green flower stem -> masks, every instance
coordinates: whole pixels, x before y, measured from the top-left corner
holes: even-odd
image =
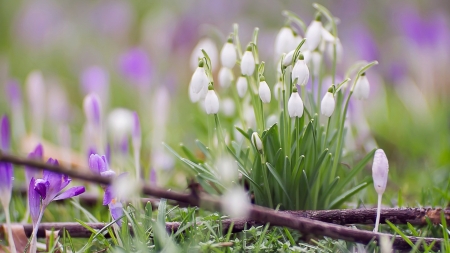
[[[269,201],[269,206],[270,208],[274,208],[271,192],[271,191],[267,174],[266,161],[264,154],[262,154],[260,155],[261,161],[261,166],[263,177],[264,183],[264,187],[266,191],[267,197]]]
[[[14,241],[13,236],[13,234],[11,228],[11,223],[10,216],[9,205],[4,205],[3,204],[4,212],[6,219],[8,235],[8,242],[11,249],[10,253],[15,253],[17,252]]]
[[[37,250],[37,236],[38,228],[43,216],[44,212],[45,209],[43,205],[42,205],[40,209],[40,213],[37,221],[33,230],[31,237],[30,250],[29,252],[36,252]]]
[[[238,24],[234,24],[233,27],[234,38],[233,40],[235,44],[236,49],[239,57],[239,59],[241,59],[243,54],[239,38],[238,28]]]
[[[329,117],[327,122],[326,131],[324,142],[324,148],[327,148],[328,142],[329,129],[330,127],[331,117]]]

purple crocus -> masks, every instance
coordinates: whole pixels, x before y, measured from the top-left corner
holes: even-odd
[[[130,82],[134,85],[139,86],[143,88],[148,86],[150,83],[152,72],[152,68],[150,60],[147,54],[143,49],[139,48],[132,48],[126,52],[120,57],[119,64],[120,70],[123,76]]]
[[[43,146],[40,144],[38,144],[33,151],[29,153],[28,158],[32,159],[41,160],[42,160],[43,156]],[[36,170],[28,166],[25,166],[25,170],[26,182],[30,182],[32,178],[36,178],[38,174]]]
[[[103,187],[104,191],[103,205],[108,205],[112,218],[117,221],[117,225],[121,226],[121,220],[118,220],[123,214],[123,208],[122,204],[116,197],[114,193],[111,185]],[[104,177],[111,178],[111,179],[116,177],[116,173],[109,169],[107,161],[105,156],[101,156],[97,154],[92,154],[89,158],[89,167],[93,173],[98,174]],[[124,174],[118,175],[120,176],[125,175]]]

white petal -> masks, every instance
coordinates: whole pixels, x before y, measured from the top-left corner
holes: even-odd
[[[334,57],[333,55],[334,53],[334,43],[336,43],[336,58],[338,63],[341,62],[343,55],[343,50],[342,43],[341,43],[339,38],[336,38],[335,42],[333,43],[327,43],[327,51],[329,59],[332,61]]]
[[[313,70],[313,75],[317,77],[319,75],[321,60],[322,62],[322,54],[317,51],[313,51],[311,54],[311,63]]]
[[[195,103],[196,102],[201,101],[201,99],[205,98],[206,94],[208,90],[208,89],[207,85],[206,85],[202,87],[202,88],[199,93],[194,93],[191,88],[191,85],[189,88],[189,95],[191,102]]]
[[[225,214],[230,216],[230,218],[245,218],[248,216],[251,206],[249,198],[247,194],[243,188],[239,187],[233,187],[224,194],[221,198],[221,204],[222,210]]]
[[[375,153],[373,162],[372,171],[373,181],[375,189],[378,194],[383,194],[385,190],[387,182],[389,167],[388,161],[386,156],[383,150],[381,149],[377,149]]]
[[[323,27],[321,22],[319,21],[313,20],[307,29],[305,36],[307,40],[307,42],[308,50],[312,51],[316,49],[319,45],[321,41],[322,37],[322,31]]]
[[[198,58],[202,58],[204,57],[202,52],[201,49],[204,49],[205,51],[208,55],[211,61],[212,66],[212,69],[216,69],[218,62],[218,50],[215,44],[211,39],[207,38],[200,40],[193,50],[192,55],[191,53],[190,63],[191,69],[194,70],[198,65]]]
[[[271,92],[269,87],[266,81],[261,81],[259,87],[259,95],[263,103],[270,103],[271,99]]]
[[[329,92],[327,92],[323,98],[321,104],[321,112],[323,116],[329,117],[333,114],[335,107],[335,100],[333,94]]]
[[[327,41],[328,42],[334,42],[335,38],[327,29],[323,28],[322,29],[322,36],[323,40]]]
[[[246,77],[240,76],[237,81],[236,86],[237,86],[237,90],[239,97],[243,98],[245,96],[248,86],[247,80]]]
[[[250,51],[246,51],[243,56],[241,62],[241,72],[243,75],[250,76],[252,75],[255,69],[255,60],[252,52]]]
[[[206,73],[205,69],[202,67],[197,67],[197,68],[193,74],[191,80],[190,84],[190,88],[191,88],[193,93],[199,93],[203,87],[208,85],[209,82]]]
[[[262,151],[263,149],[263,145],[261,140],[257,132],[253,132],[253,133],[251,137],[252,144],[253,144],[258,151]]]
[[[237,55],[235,47],[232,43],[228,42],[223,46],[220,56],[222,65],[223,66],[231,69],[233,68],[235,64],[237,59]]]
[[[207,114],[217,114],[219,110],[219,101],[217,96],[214,90],[208,90],[208,91],[205,98],[205,109]]]
[[[295,50],[293,50],[291,51],[285,55],[284,59],[283,60],[283,66],[285,66],[286,67],[291,65],[292,63],[292,61]]]
[[[288,112],[291,118],[296,117],[302,117],[303,113],[303,102],[298,92],[293,92],[288,102]]]
[[[292,79],[294,82],[297,78],[297,84],[302,85],[306,85],[309,79],[309,70],[307,66],[304,61],[305,60],[298,60],[295,64],[293,69],[292,72]]]
[[[295,41],[296,41],[292,30],[288,27],[284,27],[282,28],[281,28],[275,40],[275,59],[279,59],[283,53],[286,53],[292,50],[295,45]]]
[[[233,73],[230,69],[226,67],[222,67],[219,72],[219,82],[220,86],[224,88],[228,88],[231,84],[234,79],[234,77]]]
[[[354,88],[353,94],[357,99],[362,100],[367,99],[369,96],[370,90],[370,86],[367,78],[364,74],[363,76],[360,76]]]

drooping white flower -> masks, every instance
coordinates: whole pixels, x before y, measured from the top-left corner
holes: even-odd
[[[323,98],[321,102],[321,114],[327,117],[331,117],[332,113],[333,114],[335,107],[335,101],[333,93],[328,91]]]
[[[336,59],[337,63],[340,63],[342,59],[343,55],[343,48],[342,43],[341,43],[339,38],[335,38],[337,39],[335,41],[331,43],[327,43],[327,54],[330,60],[332,61],[334,57],[334,44],[336,44]]]
[[[224,98],[226,99],[221,100],[221,111],[225,114],[223,115],[229,116],[233,116],[235,112],[235,104],[233,99],[229,98]]]
[[[290,51],[294,49],[296,40],[294,34],[293,30],[289,27],[285,26],[281,28],[276,37],[275,42],[275,58],[278,60],[281,55]]]
[[[317,18],[311,22],[307,29],[305,36],[306,39],[307,49],[311,51],[315,50],[319,45],[322,39],[323,28],[322,24],[320,20],[320,16],[317,17],[319,18]]]
[[[335,37],[327,30],[328,29],[322,28],[322,34],[321,32],[322,38],[323,40],[327,42],[333,42],[335,41]]]
[[[219,100],[215,92],[211,87],[208,91],[205,98],[205,110],[207,114],[217,114],[219,110]]]
[[[369,82],[364,72],[359,78],[354,88],[353,93],[356,99],[363,100],[367,99],[369,97],[370,89]]]
[[[242,57],[241,64],[241,72],[243,75],[250,76],[252,75],[255,69],[255,60],[253,55],[251,46],[249,46],[246,51]]]
[[[384,192],[386,187],[388,176],[389,166],[388,161],[386,155],[382,149],[377,149],[375,152],[372,168],[372,174],[374,187],[378,195],[378,203],[376,220],[375,225],[374,232],[378,232],[378,229],[380,217],[382,195]]]
[[[239,186],[235,186],[227,191],[225,193],[221,198],[221,205],[222,211],[226,214],[231,218],[246,218],[248,215],[251,207],[250,200],[247,194],[243,188]]]
[[[204,62],[202,61],[200,61],[198,66],[192,76],[190,84],[190,89],[191,89],[193,93],[199,93],[203,87],[207,86],[209,82],[208,77],[204,68]]]
[[[320,65],[322,60],[322,55],[321,53],[317,51],[313,51],[311,54],[311,63],[313,71],[313,74],[316,78],[320,73],[319,74],[320,69]]]
[[[236,62],[237,58],[236,48],[235,47],[232,41],[232,39],[229,39],[224,45],[221,51],[220,56],[222,66],[231,69],[233,68]]]
[[[209,87],[205,86],[197,93],[194,93],[191,88],[191,85],[189,88],[189,97],[191,101],[191,102],[195,103],[199,101],[201,101],[201,99],[205,98],[206,94],[208,90],[208,88]]]
[[[218,50],[215,44],[212,40],[208,38],[204,38],[199,41],[192,52],[190,59],[190,65],[192,70],[193,70],[197,67],[199,58],[203,58],[204,56],[201,50],[202,48],[207,53],[211,61],[211,67],[212,69],[216,69],[217,67],[219,55],[218,57]]]
[[[260,77],[259,90],[258,89],[260,98],[263,103],[270,103],[271,99],[271,93],[270,89],[263,76]]]
[[[215,165],[217,169],[220,176],[220,178],[221,182],[225,184],[229,184],[233,181],[237,180],[239,175],[238,168],[238,167],[235,160],[230,156],[229,155],[225,155],[220,157],[216,160]]]
[[[304,105],[303,107],[303,102],[298,92],[297,93],[297,88],[294,87],[293,91],[289,99],[288,104],[288,111],[289,115],[291,118],[296,117],[302,117],[303,113]]]
[[[259,138],[259,134],[257,132],[253,132],[252,136],[251,137],[252,145],[253,143],[254,147],[258,150],[258,152],[262,153],[263,151],[263,144],[260,137]]]
[[[283,66],[286,67],[291,65],[292,63],[293,57],[295,50],[292,50],[286,54],[283,60]]]
[[[298,84],[302,86],[306,85],[309,79],[309,69],[305,62],[302,54],[300,54],[300,56],[296,63],[295,64],[291,74],[292,75],[292,79],[295,83],[295,80],[297,80],[296,84]]]
[[[244,97],[248,87],[248,83],[246,77],[244,76],[240,76],[237,81],[236,84],[237,90],[239,97],[243,98]]]
[[[231,84],[234,79],[234,76],[232,70],[227,67],[222,67],[220,70],[218,75],[219,81],[220,86],[224,88],[228,88]]]

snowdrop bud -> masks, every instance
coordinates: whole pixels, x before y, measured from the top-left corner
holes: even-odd
[[[243,75],[250,76],[252,75],[255,69],[255,60],[252,52],[252,48],[249,44],[246,51],[242,57],[241,64],[241,72]]]
[[[338,63],[341,62],[343,55],[343,48],[339,38],[335,38],[337,39],[333,42],[335,43],[328,43],[327,50],[328,56],[330,60],[333,60],[334,56],[334,44],[336,44],[336,60]]]
[[[190,84],[190,89],[191,89],[193,93],[199,93],[203,87],[208,85],[209,82],[208,77],[204,68],[204,61],[202,60],[200,60],[198,64],[198,66],[194,73],[193,73]]]
[[[271,99],[271,92],[269,87],[265,80],[264,76],[261,76],[260,79],[259,89],[259,93],[260,99],[261,99],[263,103],[270,103]]]
[[[118,143],[126,138],[132,131],[134,123],[133,113],[130,110],[122,108],[116,108],[109,113],[107,121],[108,123],[108,131],[113,139]]]
[[[309,69],[306,64],[304,60],[304,58],[302,54],[300,54],[299,58],[295,64],[291,74],[292,76],[292,80],[297,80],[296,83],[302,86],[306,85],[309,79]]]
[[[213,86],[211,82],[208,88],[208,91],[205,98],[205,109],[207,114],[217,114],[219,110],[219,100],[214,90],[213,91]]]
[[[226,214],[230,216],[230,218],[245,218],[248,216],[251,206],[249,198],[245,191],[242,187],[236,186],[227,191],[221,198],[221,203],[222,211]]]
[[[240,76],[237,81],[236,84],[236,86],[239,97],[243,98],[245,95],[248,87],[248,83],[246,77],[244,76]]]
[[[281,55],[288,52],[293,49],[296,45],[295,44],[295,37],[294,33],[290,27],[284,26],[286,27],[281,28],[281,29],[277,35],[275,41],[275,55],[277,61]]]
[[[227,67],[222,67],[219,72],[219,82],[220,86],[224,88],[228,88],[231,84],[234,79],[234,76],[232,70]]]
[[[298,117],[302,117],[303,113],[304,105],[303,107],[303,102],[298,92],[296,87],[294,87],[291,95],[288,102],[288,112],[291,118]]]
[[[137,196],[140,191],[141,187],[141,185],[139,181],[132,177],[126,174],[121,174],[115,178],[112,183],[112,190],[114,195],[118,199],[130,199],[135,196]]]
[[[90,124],[92,124],[97,127],[100,127],[101,119],[101,105],[100,100],[97,94],[93,93],[89,93],[85,98],[83,104],[84,111],[88,122]]]
[[[231,69],[233,68],[237,60],[237,55],[236,50],[231,37],[230,37],[223,47],[221,51],[220,56],[221,62],[223,66],[228,68]]]
[[[221,111],[225,114],[223,115],[229,116],[233,116],[235,112],[235,104],[232,98],[226,98],[221,101],[222,106],[221,107]]]
[[[197,66],[199,58],[203,58],[204,56],[201,50],[203,49],[208,55],[211,61],[211,67],[212,69],[216,69],[218,62],[218,52],[217,48],[215,44],[211,39],[207,38],[200,40],[196,46],[195,47],[191,55],[190,61],[190,65],[193,71]]]
[[[223,183],[230,183],[235,180],[238,179],[238,168],[236,162],[232,157],[228,156],[222,156],[224,157],[219,157],[215,163],[216,167]]]
[[[356,84],[355,85],[353,92],[353,94],[357,99],[362,100],[366,99],[369,97],[370,89],[369,82],[364,72],[359,78]]]
[[[307,48],[311,51],[315,50],[319,45],[321,41],[322,37],[323,27],[321,22],[321,18],[320,14],[318,14],[315,20],[313,20],[307,29],[305,36],[307,39],[306,43],[308,47]]]
[[[292,63],[292,61],[295,50],[293,50],[291,51],[285,55],[284,59],[283,60],[283,66],[286,67],[291,65]]]
[[[313,75],[317,77],[320,73],[319,74],[320,69],[320,65],[322,60],[322,54],[318,51],[313,51],[311,54],[311,62],[313,70]]]
[[[380,195],[384,193],[386,187],[388,176],[389,166],[387,158],[383,150],[381,149],[377,149],[375,153],[373,163],[372,170],[372,174],[374,185],[376,192]]]
[[[323,98],[321,104],[321,114],[327,117],[331,117],[332,113],[333,114],[335,107],[335,100],[332,91],[328,90],[328,91]],[[330,89],[332,89],[331,87]]]
[[[263,152],[263,145],[261,140],[257,132],[253,132],[252,136],[251,137],[252,145],[253,143],[254,147],[258,150],[258,152],[262,154]]]

